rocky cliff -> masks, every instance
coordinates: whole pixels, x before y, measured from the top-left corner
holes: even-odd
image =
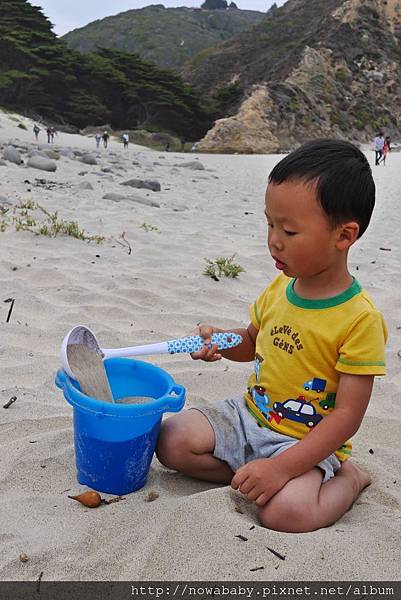
[[[370,140],[378,128],[393,136],[397,135],[401,125],[401,0],[289,0],[284,6],[278,9],[249,33],[244,33],[223,45],[196,66],[185,71],[185,77],[204,92],[210,93],[215,89],[233,82],[239,82],[247,91],[241,101],[231,107],[231,116],[217,121],[214,127],[199,144],[199,150],[210,152],[267,152],[290,149],[309,139],[320,136],[344,137],[361,142]]]

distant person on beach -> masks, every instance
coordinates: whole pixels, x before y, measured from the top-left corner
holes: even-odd
[[[35,140],[38,141],[38,137],[40,130],[39,126],[35,124],[33,128],[33,131],[35,136]]]
[[[106,148],[108,147],[109,135],[107,131],[104,131],[103,135],[102,136],[104,148]]]
[[[98,132],[97,134],[96,132],[95,138],[96,144],[96,148],[99,148],[101,139],[102,139],[102,135]]]
[[[168,141],[165,147],[165,151],[168,152],[170,151],[170,144]]]
[[[381,162],[382,162],[385,167],[387,155],[389,154],[390,150],[390,137],[388,136],[386,136],[383,147],[382,154]]]
[[[122,136],[122,139],[124,146],[125,149],[128,148],[129,144],[129,137],[128,133],[124,133]]]
[[[49,126],[46,130],[47,136],[47,141],[49,144],[53,141],[52,140],[54,137],[52,133],[52,130]]]
[[[50,135],[51,139],[51,143],[55,142],[54,141],[55,136],[57,133],[55,128],[53,127],[50,128],[51,133]]]
[[[384,348],[388,333],[383,317],[348,268],[348,251],[367,229],[375,203],[375,186],[369,164],[363,153],[350,142],[335,140],[316,140],[307,143],[282,159],[270,172],[265,198],[268,250],[279,273],[250,306],[249,327],[223,330],[214,326],[198,323],[196,332],[204,338],[204,348],[191,357],[211,362],[224,358],[240,362],[255,361],[246,392],[206,405],[200,405],[163,421],[156,454],[165,466],[197,479],[230,485],[258,506],[260,523],[271,529],[287,532],[308,532],[331,525],[345,514],[372,479],[350,459],[352,448],[350,439],[359,429],[370,399],[374,378],[385,374]],[[232,331],[241,335],[243,341],[233,349],[219,351],[211,341],[212,333]]]
[[[378,166],[382,157],[384,144],[385,142],[384,134],[381,132],[379,132],[374,139],[375,161],[375,165]]]
[[[195,142],[192,144],[191,151],[192,152],[196,152],[197,150],[198,144],[199,143]]]

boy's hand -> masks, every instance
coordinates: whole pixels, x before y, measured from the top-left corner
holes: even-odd
[[[207,362],[213,362],[221,359],[222,355],[218,352],[218,348],[217,344],[211,344],[211,338],[212,334],[221,331],[216,329],[209,325],[203,324],[199,324],[196,330],[193,331],[191,335],[199,335],[204,338],[204,342],[205,344],[201,350],[197,352],[191,353],[191,357],[195,360],[203,360]]]
[[[290,478],[276,462],[274,458],[263,458],[261,459],[256,459],[244,465],[237,470],[231,482],[231,487],[246,495],[249,500],[254,501],[259,506],[263,506],[288,482]]]

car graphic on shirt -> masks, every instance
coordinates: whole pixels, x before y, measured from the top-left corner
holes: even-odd
[[[314,391],[318,393],[324,392],[326,385],[326,380],[325,380],[318,378],[314,378],[304,383],[303,388],[307,391],[312,390],[310,391]]]
[[[334,408],[335,405],[336,393],[327,393],[326,397],[322,400],[319,402],[319,406],[325,410],[327,410],[331,408]]]
[[[274,403],[273,408],[277,415],[282,419],[286,418],[296,422],[302,423],[311,428],[317,425],[322,420],[323,416],[317,413],[313,405],[305,401],[304,396],[300,396],[296,399],[287,399],[284,403],[278,402]]]

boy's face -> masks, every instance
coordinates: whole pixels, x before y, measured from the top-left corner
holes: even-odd
[[[316,196],[314,183],[306,183],[300,180],[295,180],[276,184],[269,184],[265,195],[265,212],[268,224],[268,247],[277,269],[281,270],[288,276],[299,278],[308,278],[319,274],[336,265],[340,255],[337,245],[341,227],[334,227],[321,207]]]

